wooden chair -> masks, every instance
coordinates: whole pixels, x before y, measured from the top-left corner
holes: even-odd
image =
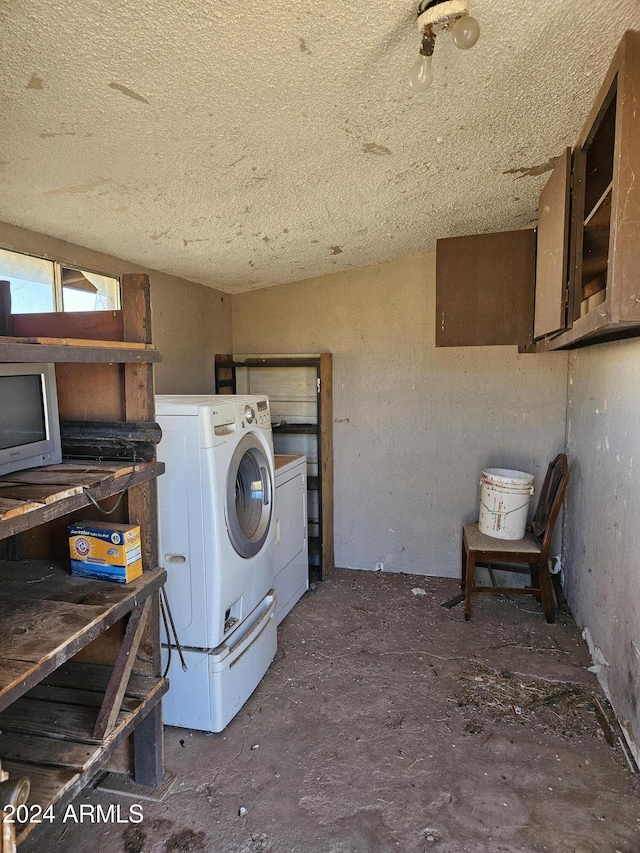
[[[548,623],[554,623],[551,580],[548,565],[552,534],[567,487],[569,476],[568,462],[565,453],[560,453],[549,465],[530,530],[521,540],[503,540],[485,534],[480,531],[477,523],[464,525],[462,540],[462,575],[461,588],[465,596],[465,620],[470,621],[472,595],[476,593],[505,594],[532,594],[541,602]],[[491,573],[493,564],[508,565],[511,571],[530,571],[531,586],[524,588],[516,587],[474,586],[475,565],[487,566]],[[522,568],[523,564],[529,568]]]

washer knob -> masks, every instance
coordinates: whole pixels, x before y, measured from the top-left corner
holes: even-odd
[[[244,410],[244,417],[247,423],[250,424],[254,422],[255,418],[255,412],[250,406],[246,406]]]

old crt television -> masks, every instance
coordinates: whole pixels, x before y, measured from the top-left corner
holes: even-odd
[[[61,462],[62,456],[56,387],[55,368],[53,364],[0,363],[0,475],[5,475],[18,470]]]

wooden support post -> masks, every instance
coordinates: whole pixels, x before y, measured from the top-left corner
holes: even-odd
[[[3,279],[0,283],[0,335],[5,336],[11,336],[13,333],[13,327],[11,311],[11,303],[10,282]]]
[[[164,768],[164,753],[162,711],[162,707],[159,702],[134,731],[133,738],[134,760],[134,779],[137,784],[153,787],[157,787],[163,782]]]
[[[162,783],[164,770],[163,730],[161,705],[159,703],[133,733],[134,776],[136,783],[156,787]],[[148,344],[152,343],[152,319],[149,277],[141,274],[124,274],[121,281],[124,340]],[[127,496],[129,521],[140,525],[143,567],[158,566],[157,525],[157,485],[154,481],[141,488],[130,489]],[[155,394],[153,365],[128,363],[124,368],[125,406],[125,421],[155,421]],[[160,614],[159,595],[154,593],[134,669],[137,674],[161,675]]]

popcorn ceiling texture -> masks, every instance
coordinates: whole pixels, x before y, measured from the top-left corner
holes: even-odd
[[[623,31],[640,27],[640,4],[633,0],[540,0],[506,4],[498,0],[471,0],[471,10],[482,26],[480,41],[472,51],[457,51],[446,34],[437,40],[434,61],[436,80],[428,94],[411,95],[406,74],[418,51],[417,2],[356,0],[254,0],[159,0],[153,3],[93,0],[17,0],[0,8],[1,85],[0,134],[0,219],[229,292],[240,292],[386,261],[433,248],[438,237],[527,226],[536,220],[537,198],[548,174],[541,169],[576,139]]]

